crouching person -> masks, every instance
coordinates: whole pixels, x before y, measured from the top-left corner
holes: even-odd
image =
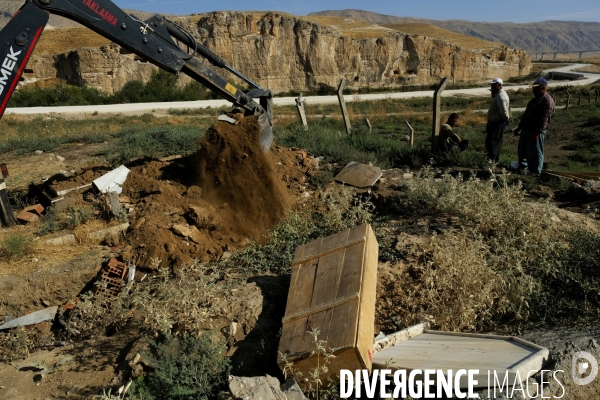
[[[452,113],[448,118],[447,122],[441,125],[440,128],[439,138],[440,144],[439,148],[442,153],[448,153],[454,151],[462,150],[461,142],[463,144],[463,140],[453,131],[453,127],[457,124],[459,117],[457,113]]]

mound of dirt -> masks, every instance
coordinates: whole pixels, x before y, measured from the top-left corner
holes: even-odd
[[[264,240],[264,234],[281,220],[289,200],[303,192],[307,170],[302,155],[290,149],[274,146],[267,154],[263,153],[258,140],[258,125],[255,117],[247,117],[235,125],[219,121],[208,130],[197,154],[171,161],[149,160],[140,160],[128,166],[131,171],[123,187],[123,195],[128,197],[135,210],[130,216],[130,228],[125,237],[125,247],[122,254],[125,261],[131,260],[139,267],[154,269],[157,264],[152,260],[161,260],[161,266],[179,267],[184,262],[189,263],[193,258],[204,261],[220,259],[224,252],[240,249],[251,240],[259,242]]]
[[[238,234],[248,236],[259,243],[264,239],[263,234],[279,222],[284,215],[284,209],[289,197],[286,186],[276,174],[272,160],[263,150],[259,142],[259,132],[258,116],[241,118],[236,125],[226,122],[218,122],[209,129],[203,138],[198,156],[200,179],[204,199],[215,205],[227,205],[237,223],[231,228]]]

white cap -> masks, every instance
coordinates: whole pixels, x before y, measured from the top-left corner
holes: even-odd
[[[495,84],[498,83],[502,85],[503,85],[503,80],[500,78],[494,78],[491,83],[491,84]]]

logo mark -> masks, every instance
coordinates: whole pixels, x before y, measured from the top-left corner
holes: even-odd
[[[573,355],[572,364],[572,373],[573,379],[575,384],[580,385],[586,385],[592,382],[596,377],[598,373],[598,363],[596,359],[589,353],[584,351],[579,351]],[[579,377],[583,375],[589,370],[590,371],[588,376],[584,378]],[[581,362],[582,359],[587,361],[585,362]]]

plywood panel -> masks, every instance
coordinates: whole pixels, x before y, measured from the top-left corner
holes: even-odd
[[[329,367],[332,373],[339,373],[338,363],[343,368],[370,368],[370,351],[372,351],[373,339],[377,261],[377,243],[371,227],[366,224],[355,228],[313,241],[297,248],[292,268],[292,274],[279,351],[292,353],[295,366],[306,372],[318,364],[314,339],[307,331],[316,328],[320,331],[317,340],[323,340],[327,349],[337,348],[336,354],[343,354],[343,359],[335,359]]]
[[[366,243],[366,249],[364,256],[363,265],[364,265],[361,291],[359,317],[359,325],[361,328],[358,332],[357,345],[358,353],[361,357],[362,362],[366,368],[371,369],[371,357],[373,349],[374,337],[374,325],[375,319],[374,312],[376,300],[377,273],[378,259],[378,245],[373,230],[367,224],[365,233],[367,238]]]
[[[358,301],[354,301],[339,306],[334,309],[330,331],[329,333],[327,347],[330,348],[339,348],[354,347],[356,343],[356,339],[358,326]]]
[[[286,314],[291,314],[310,308],[312,298],[314,283],[318,262],[316,261],[312,261],[297,267],[298,271],[296,275],[296,280],[293,284],[294,286],[290,285],[290,291],[288,295],[293,300],[289,304],[289,308],[286,308]]]

